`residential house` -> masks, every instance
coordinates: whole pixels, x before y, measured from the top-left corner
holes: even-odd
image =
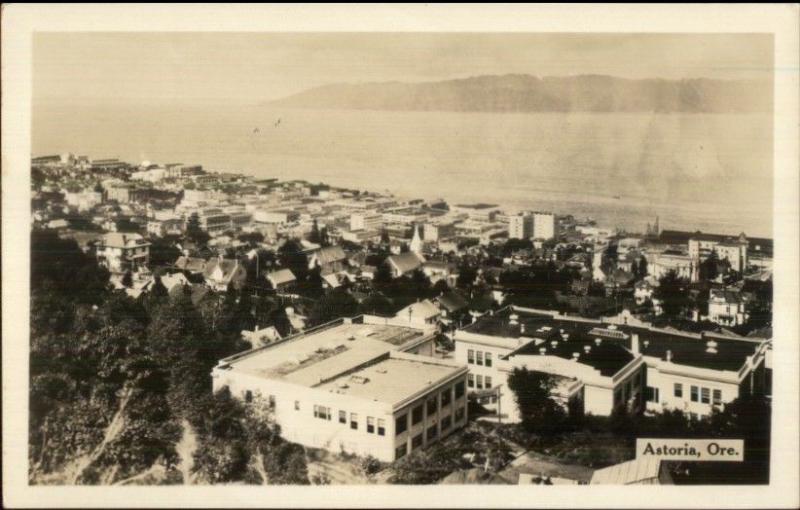
[[[335,272],[343,271],[347,266],[347,256],[344,250],[339,245],[323,247],[311,252],[308,258],[308,266],[310,270],[318,266],[324,274],[329,274]]]
[[[296,283],[296,277],[290,269],[284,268],[268,273],[265,277],[272,287],[277,292],[286,292],[292,289]]]
[[[140,234],[132,233],[115,233],[107,233],[101,238],[97,246],[97,256],[98,262],[112,273],[124,273],[128,271],[136,272],[149,265],[149,250],[150,244]]]
[[[206,265],[204,273],[206,284],[211,288],[219,292],[225,292],[230,285],[238,289],[244,284],[247,275],[246,270],[238,260],[232,259],[225,259],[221,257],[210,259]]]
[[[389,265],[393,277],[396,278],[407,275],[422,267],[425,262],[424,257],[411,251],[388,256],[385,263]]]

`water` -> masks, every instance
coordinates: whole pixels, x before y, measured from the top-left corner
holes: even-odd
[[[38,102],[33,113],[33,154],[73,152],[96,158],[113,157],[134,161],[202,163],[207,169],[247,173],[263,177],[294,178],[378,191],[388,190],[401,196],[431,198],[442,197],[451,202],[480,200],[499,203],[510,209],[530,208],[595,217],[602,225],[640,231],[658,215],[662,228],[700,229],[704,231],[772,236],[772,123],[769,115],[737,115],[538,113],[530,114],[277,110],[269,108],[215,105],[193,106],[164,105],[147,107],[91,106]]]

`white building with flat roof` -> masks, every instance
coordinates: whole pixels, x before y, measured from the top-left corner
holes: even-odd
[[[269,404],[286,440],[310,447],[374,457],[382,461],[391,462],[441,439],[464,425],[467,418],[466,383],[467,368],[454,362],[433,358],[434,328],[408,327],[395,320],[369,316],[361,316],[353,319],[341,319],[311,331],[221,360],[212,372],[214,391],[227,386],[232,394],[247,401],[258,395]]]
[[[554,214],[545,212],[533,212],[533,237],[537,239],[549,240],[554,238],[556,233],[556,223]]]

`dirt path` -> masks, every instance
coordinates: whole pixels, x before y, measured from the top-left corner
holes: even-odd
[[[67,470],[67,477],[68,483],[73,485],[77,484],[86,469],[90,466],[104,453],[106,446],[117,438],[124,429],[125,425],[124,413],[127,406],[133,393],[133,388],[125,388],[123,392],[118,408],[111,420],[105,431],[103,440],[92,452],[77,459],[72,467]]]
[[[184,484],[191,484],[195,482],[195,476],[192,472],[194,464],[194,454],[197,449],[197,436],[190,423],[185,418],[181,423],[183,432],[181,439],[176,445],[176,452],[179,458],[178,470],[182,475]]]

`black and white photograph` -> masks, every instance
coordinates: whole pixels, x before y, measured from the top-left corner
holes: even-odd
[[[17,429],[20,469],[27,490],[73,487],[126,491],[125,506],[147,504],[136,497],[155,485],[173,491],[258,489],[266,507],[272,490],[390,489],[399,485],[411,499],[426,486],[476,486],[534,496],[618,486],[602,500],[575,504],[612,505],[632,485],[771,490],[797,455],[797,415],[797,277],[796,245],[781,253],[797,236],[797,163],[775,151],[798,141],[777,130],[782,115],[793,115],[796,136],[798,67],[786,67],[785,40],[766,30],[487,30],[281,29],[227,29],[216,29],[114,29],[34,30],[29,33],[28,145],[11,168],[3,141],[3,181],[10,172],[23,184],[12,192],[3,185],[5,249],[25,266],[23,295],[8,280],[4,252],[4,316],[27,324],[12,337],[25,365],[13,376],[24,429]],[[497,506],[504,500],[454,502],[444,491],[434,505]],[[5,235],[6,223],[14,223],[25,248]],[[784,103],[781,89],[793,83],[795,102]],[[771,11],[793,15],[796,42],[797,5]],[[30,208],[8,216],[9,199]],[[637,506],[657,504],[638,492]],[[177,16],[200,6],[175,6]],[[140,5],[156,17],[159,6]]]

